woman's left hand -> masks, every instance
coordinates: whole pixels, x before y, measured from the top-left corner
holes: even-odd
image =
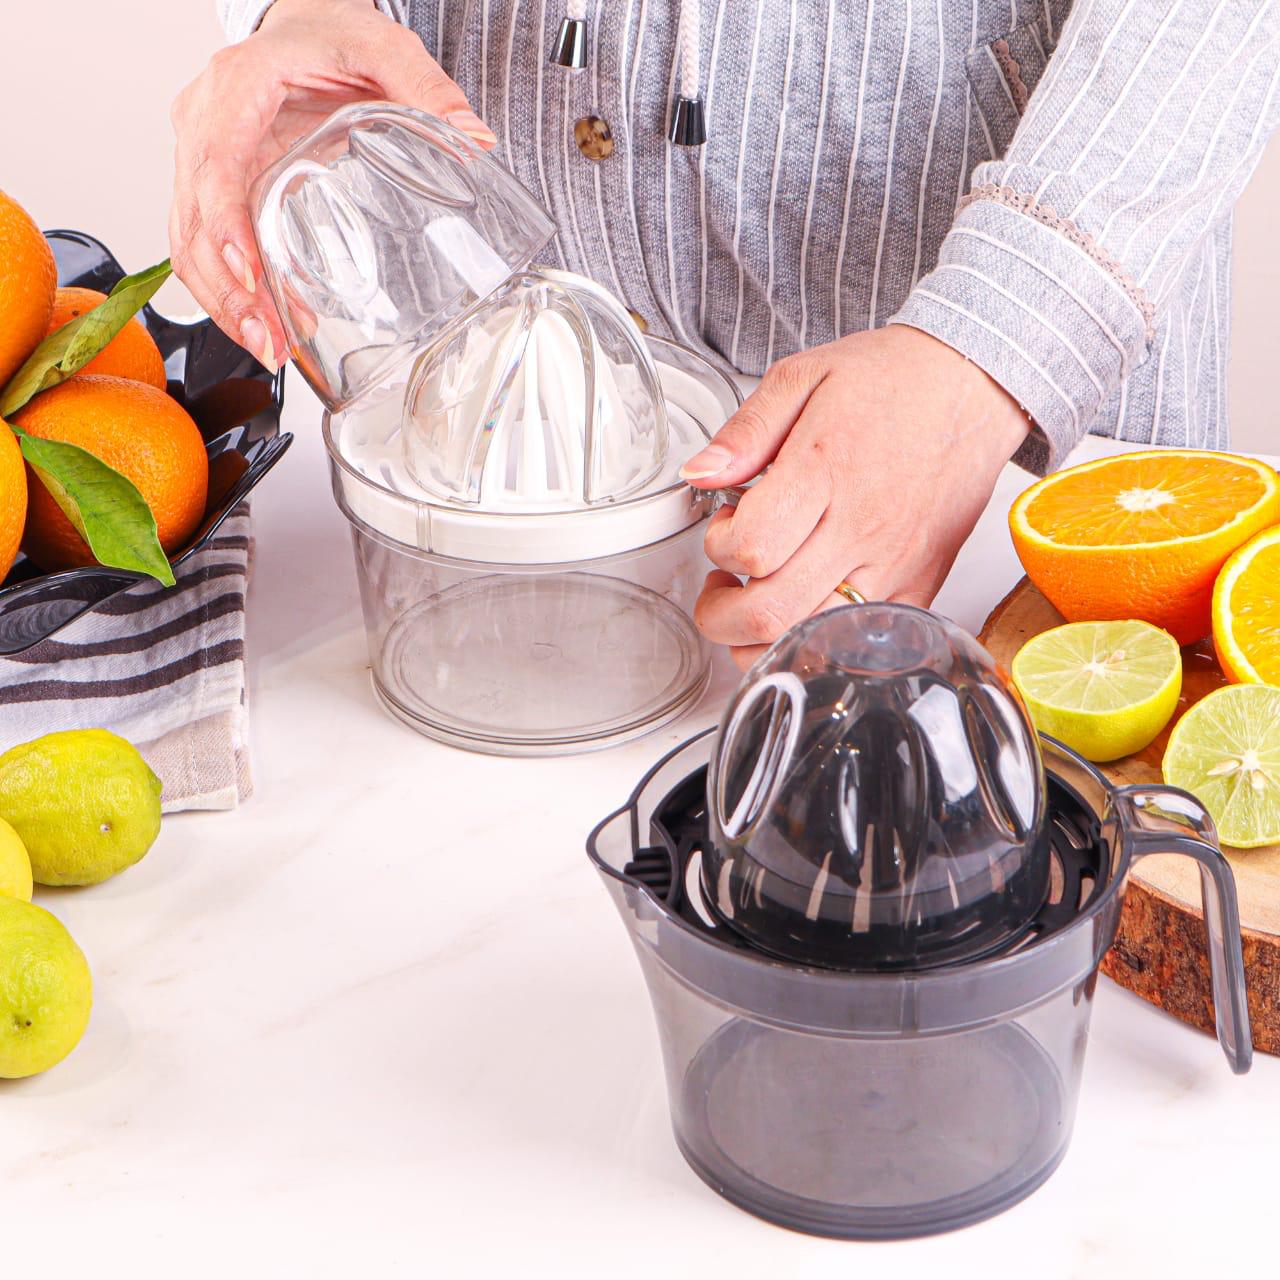
[[[707,447],[688,461],[680,474],[701,489],[742,484],[768,468],[736,506],[722,508],[708,525],[705,549],[718,570],[709,574],[695,611],[696,624],[709,640],[731,646],[735,660],[744,668],[795,622],[820,610],[848,602],[835,590],[843,581],[869,600],[893,600],[928,606],[990,497],[997,475],[1030,431],[1030,422],[1007,392],[955,350],[921,331],[893,324],[785,358],[770,368],[757,388]]]

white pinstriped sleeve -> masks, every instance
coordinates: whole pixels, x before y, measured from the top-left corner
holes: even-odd
[[[237,43],[255,31],[274,0],[217,0],[217,8],[218,16],[229,43]]]
[[[237,43],[255,31],[274,0],[217,0],[217,12],[229,43]],[[383,13],[401,23],[407,23],[407,0],[372,0]]]
[[[1277,122],[1280,75],[1280,4],[1273,0],[1076,0],[1040,83],[1032,94],[1004,158],[979,164],[932,272],[922,278],[894,319],[939,337],[985,369],[1030,412],[1040,430],[1016,460],[1039,472],[1058,465],[1132,368],[1149,357],[1152,339],[1207,235],[1229,215]]]

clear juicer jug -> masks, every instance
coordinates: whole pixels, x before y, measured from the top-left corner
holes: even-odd
[[[694,706],[710,677],[711,651],[693,624],[693,609],[708,567],[701,541],[715,498],[692,490],[677,475],[678,468],[740,403],[735,387],[692,352],[658,339],[645,339],[663,401],[670,442],[652,476],[625,492],[588,500],[575,491],[556,503],[524,500],[514,464],[524,445],[511,449],[494,498],[487,479],[476,487],[482,502],[447,497],[417,480],[407,458],[422,467],[420,452],[405,448],[401,393],[325,418],[324,431],[335,497],[351,525],[375,690],[386,709],[416,730],[452,745],[495,754],[544,755],[602,748],[653,731]],[[546,474],[548,450],[539,442],[534,471]],[[473,473],[467,462],[447,472],[459,477]]]
[[[568,752],[606,746],[655,729],[693,706],[708,683],[711,653],[693,625],[692,610],[708,566],[700,543],[716,500],[685,485],[677,470],[725,422],[741,401],[732,383],[700,357],[672,343],[642,337],[623,305],[591,280],[530,264],[552,234],[551,220],[515,179],[452,127],[405,107],[368,102],[341,109],[256,181],[253,194],[259,246],[295,359],[328,408],[323,427],[335,499],[350,522],[376,694],[390,712],[421,733],[472,750],[514,755]]]

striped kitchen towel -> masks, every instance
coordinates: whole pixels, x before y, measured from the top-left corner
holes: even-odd
[[[252,793],[248,756],[245,663],[245,597],[252,550],[248,505],[237,508],[206,547],[186,561],[172,590],[148,581],[116,596],[19,656],[0,660],[0,750],[52,731],[86,727],[108,727],[136,744],[163,782],[163,810],[229,809]]]

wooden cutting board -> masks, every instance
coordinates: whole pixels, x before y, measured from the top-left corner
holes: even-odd
[[[1212,1033],[1214,1018],[1197,865],[1191,858],[1172,856],[1147,856],[1132,871],[1116,941],[1102,963],[1103,972],[1124,987],[1189,1023]],[[1260,1051],[1280,1055],[1280,845],[1248,851],[1225,850],[1235,875],[1243,929],[1243,944],[1254,1045]],[[1064,620],[1025,577],[990,615],[979,638],[1006,669],[1023,643]],[[1210,645],[1206,643],[1184,650],[1184,680],[1179,712],[1225,682]],[[1167,728],[1150,747],[1138,754],[1100,768],[1116,783],[1160,783],[1160,763],[1169,734]]]

